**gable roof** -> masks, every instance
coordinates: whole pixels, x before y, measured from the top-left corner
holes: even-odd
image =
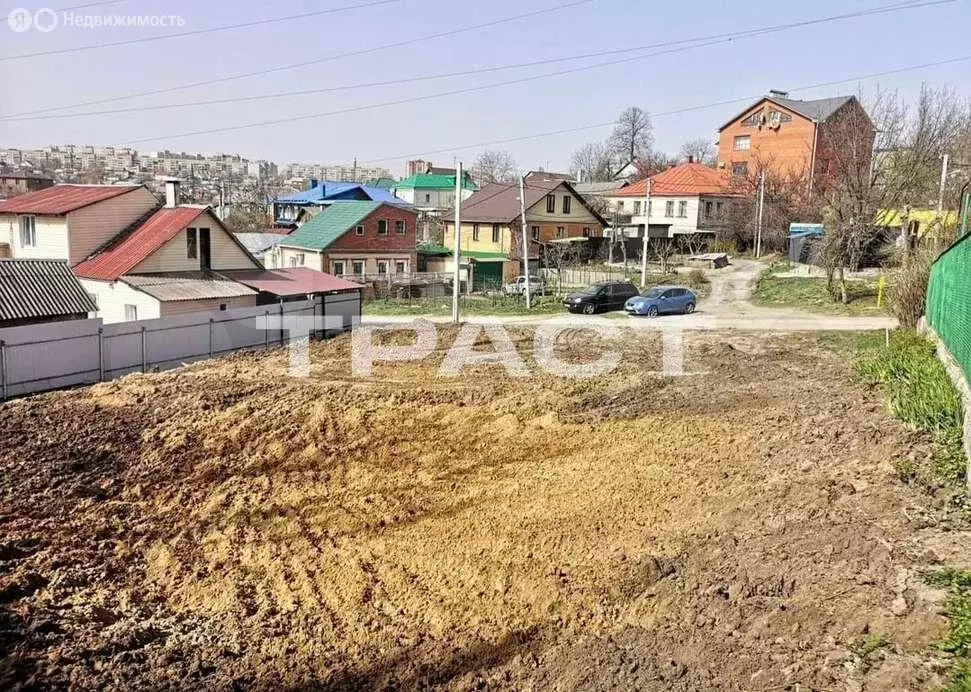
[[[126,229],[114,237],[101,249],[74,268],[76,274],[84,278],[113,281],[125,275],[171,240],[183,229],[201,216],[207,214],[246,255],[259,267],[259,263],[211,211],[211,207],[182,205],[177,207],[165,207],[157,210],[141,223],[132,228]]]
[[[730,173],[726,170],[714,169],[699,163],[686,163],[668,169],[651,177],[652,183],[651,196],[677,196],[686,197],[706,195],[719,196],[730,196],[735,194],[731,187]],[[608,193],[609,197],[623,198],[628,197],[642,198],[646,196],[649,179],[645,178],[617,191]]]
[[[138,185],[84,185],[62,184],[11,198],[0,202],[0,213],[61,215],[129,192],[144,186]]]
[[[771,96],[767,96],[760,99],[738,113],[719,128],[719,132],[732,124],[742,115],[748,112],[757,106],[766,102],[773,103],[787,109],[815,122],[823,122],[848,102],[855,100],[855,96],[843,96],[811,100],[801,100]]]
[[[305,223],[291,235],[285,237],[280,246],[317,250],[323,250],[334,242],[347,231],[382,206],[382,202],[347,201],[331,205]]]
[[[491,223],[509,223],[520,216],[519,183],[492,183],[486,185],[462,203],[461,216],[463,221]],[[524,188],[525,206],[527,210],[556,189],[563,187],[602,224],[606,226],[606,221],[568,181],[560,180],[533,180],[525,181]]]
[[[0,263],[0,320],[28,319],[90,313],[97,311],[97,307],[78,280],[72,273],[66,260],[2,259]]]
[[[336,200],[343,197],[344,199],[358,191],[369,200],[407,205],[407,203],[393,196],[388,189],[355,183],[332,181],[323,181],[308,189],[278,198],[274,202],[297,204],[313,204]]]
[[[426,173],[428,174],[415,174],[396,183],[393,188],[410,189],[437,189],[450,190],[456,188],[456,174],[449,175]],[[468,172],[463,172],[463,189],[472,190],[478,190],[479,188],[472,179]]]

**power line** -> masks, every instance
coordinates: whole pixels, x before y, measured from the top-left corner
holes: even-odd
[[[10,114],[10,117],[39,114],[155,95],[233,81],[276,73],[351,57],[356,57],[442,38],[496,26],[515,21],[594,2],[596,0],[574,0],[566,3],[465,27],[371,47],[285,65],[174,86],[135,92],[123,95],[36,110]]]
[[[416,153],[397,155],[360,161],[361,164],[373,164],[388,161],[414,158],[471,149],[512,143],[615,126],[617,121],[590,124],[514,137],[454,146]],[[959,57],[946,59],[847,78],[794,87],[792,91],[803,91],[872,79],[874,78],[967,61],[971,61],[971,54]],[[702,104],[651,114],[652,118],[675,115],[727,105],[749,102],[762,98],[762,94],[755,95]]]
[[[706,41],[743,38],[796,28],[842,20],[948,3],[954,0],[922,0],[917,2],[911,1],[890,6],[759,28],[645,45],[513,64],[501,65],[439,74],[348,85],[207,100],[184,103],[175,103],[53,115],[38,115],[26,117],[0,116],[0,121],[25,121],[74,118],[173,109],[254,101],[394,85],[495,72],[638,51],[664,47],[697,43],[696,47],[704,47]]]
[[[398,2],[398,0],[371,0],[360,4],[313,11],[298,14],[241,23],[175,33],[144,37],[112,42],[104,42],[68,48],[55,49],[17,55],[0,56],[0,62],[14,61],[36,57],[58,55],[83,52],[104,48],[123,46],[171,39],[190,36],[195,36],[258,26],[285,22],[365,8]],[[80,5],[73,9],[105,3],[91,3],[91,5]]]

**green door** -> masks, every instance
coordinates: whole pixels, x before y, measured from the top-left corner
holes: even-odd
[[[477,261],[474,263],[473,284],[473,291],[479,291],[490,289],[499,289],[502,285],[502,274],[503,262],[499,261],[495,262],[487,262]]]

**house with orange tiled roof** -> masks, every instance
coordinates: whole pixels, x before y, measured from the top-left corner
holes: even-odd
[[[622,232],[629,237],[644,237],[645,227],[649,238],[672,238],[683,234],[714,233],[729,201],[739,194],[732,188],[730,174],[724,170],[716,169],[690,161],[612,192],[606,196],[608,207],[607,219],[618,219],[614,232]],[[650,184],[650,204],[647,197]]]

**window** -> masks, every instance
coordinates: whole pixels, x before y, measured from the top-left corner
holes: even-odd
[[[384,275],[388,273],[388,262],[384,260],[378,260],[377,265],[378,274]]]
[[[426,203],[430,203],[430,200],[431,198],[429,193],[426,193],[425,196],[425,201]]]
[[[571,214],[571,204],[572,200],[570,196],[565,195],[562,202],[563,206],[563,214]]]
[[[500,224],[493,224],[492,229],[492,242],[498,244],[500,241],[501,235]]]
[[[540,236],[540,226],[531,226],[531,232],[532,240],[538,241]]]
[[[547,213],[555,213],[556,199],[555,195],[551,194],[546,196],[546,204],[547,202],[546,209]]]
[[[741,122],[741,126],[746,127],[753,127],[757,126],[760,122],[762,115],[762,110],[756,112],[745,118]]]
[[[687,218],[688,202],[681,200],[679,204],[678,214],[679,218]]]
[[[345,271],[345,261],[334,261],[332,264],[332,273],[335,275],[340,276],[344,275]]]
[[[565,237],[565,228],[562,226],[558,226],[556,230],[556,238],[561,239]]]
[[[135,321],[138,319],[137,314],[137,306],[135,305],[125,304],[124,309],[125,321]]]
[[[674,201],[667,201],[665,207],[665,217],[669,218],[674,216]]]
[[[717,202],[715,207],[716,211],[716,214],[720,214],[723,206],[723,203],[719,201],[720,202]]]
[[[473,228],[472,237],[473,241],[479,241],[480,233],[480,224],[473,224]]]
[[[395,273],[399,274],[403,274],[407,271],[406,266],[406,262],[399,260],[395,262]]]
[[[405,235],[406,231],[406,220],[396,220],[395,225],[396,235]]]
[[[36,228],[35,216],[21,216],[19,220],[20,224],[20,238],[22,247],[37,247]]]
[[[221,311],[226,311],[227,309],[227,304],[225,303],[221,303],[219,309]]]
[[[732,172],[733,176],[739,177],[740,176],[746,176],[748,171],[747,170],[747,162],[737,162],[733,163]]]
[[[748,151],[751,147],[751,137],[748,135],[744,135],[740,136],[735,136],[734,141],[733,147],[735,151]]]
[[[187,259],[198,259],[198,251],[197,230],[194,228],[188,228],[186,231],[187,255]]]
[[[383,219],[378,221],[378,235],[388,235],[388,220]]]
[[[705,217],[706,219],[711,217],[713,209],[713,203],[710,201],[705,201]]]
[[[622,200],[618,200],[617,203],[617,211],[619,212],[623,212],[624,210],[624,201]]]
[[[297,265],[297,257],[295,256],[291,256],[288,261],[288,265],[291,267],[296,267]]]
[[[590,227],[583,227],[582,232],[583,237],[588,238],[592,237],[591,236],[591,231]]]
[[[364,275],[364,261],[352,261],[352,268],[354,275]]]
[[[637,200],[639,201],[634,201],[633,206],[633,214],[636,215],[640,215],[641,213],[641,201]]]
[[[358,236],[364,236],[364,226],[362,225],[358,225],[355,230],[355,234]]]

